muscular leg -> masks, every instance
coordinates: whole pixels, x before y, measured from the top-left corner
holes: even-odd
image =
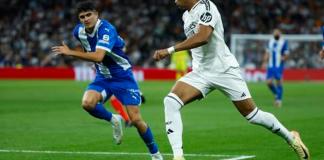
[[[102,119],[107,121],[111,121],[112,115],[112,113],[106,110],[102,103],[101,104],[102,97],[100,93],[94,90],[89,90],[85,92],[82,101],[82,107],[91,115],[97,118]]]
[[[307,160],[311,157],[310,156],[308,149],[302,141],[298,132],[294,131],[290,132],[281,124],[273,114],[266,112],[261,111],[261,110],[256,107],[253,106],[255,106],[253,101],[250,97],[249,99],[238,101],[233,102],[239,111],[250,123],[259,125],[264,127],[268,129],[274,133],[285,139],[294,150],[299,158]]]
[[[141,113],[140,115],[140,110],[138,106],[134,106],[130,105],[126,107],[130,120],[131,120],[133,125],[137,128],[140,133],[144,133],[146,131],[147,125],[142,118]]]
[[[153,135],[150,129],[143,119],[140,113],[139,107],[138,106],[134,106],[130,105],[126,107],[129,115],[129,117],[132,123],[137,129],[139,134],[148,148],[151,154],[154,154],[158,152],[158,148],[155,142],[154,141]]]
[[[187,104],[197,99],[197,98],[201,98],[202,96],[201,92],[195,88],[183,82],[179,81],[178,81],[172,89],[170,93],[164,98],[165,114],[166,129],[168,136],[169,141],[171,145],[173,151],[174,157],[182,157],[183,155],[182,142],[182,134],[183,128],[180,111],[181,107],[185,104]]]
[[[125,110],[124,111],[124,106],[122,104],[115,96],[111,96],[110,101],[111,106],[112,106],[117,113],[119,113],[125,121],[127,125],[130,122],[129,117]]]
[[[249,98],[244,100],[238,101],[233,101],[234,104],[238,110],[250,123],[259,125],[264,127],[275,133],[285,139],[288,143],[292,143],[293,139],[293,137],[291,133],[283,126],[273,114],[266,112],[263,111],[259,109],[255,106],[255,104],[251,98]]]
[[[91,115],[99,119],[102,119],[107,121],[111,123],[113,128],[113,137],[115,141],[116,144],[120,144],[122,139],[123,134],[122,129],[121,121],[118,117],[114,115],[110,112],[106,110],[101,101],[102,101],[102,97],[100,93],[94,90],[89,90],[85,92],[85,93],[82,100],[82,105],[85,110]]]

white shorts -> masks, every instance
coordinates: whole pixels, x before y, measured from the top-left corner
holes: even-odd
[[[241,72],[239,68],[229,68],[226,72],[220,73],[216,73],[212,75],[209,75],[212,73],[208,73],[209,76],[205,76],[208,74],[201,73],[191,72],[187,74],[179,80],[192,86],[200,91],[204,97],[209,93],[215,89],[217,89],[224,93],[227,96],[233,101],[238,101],[246,99],[251,97],[248,87],[240,72]]]

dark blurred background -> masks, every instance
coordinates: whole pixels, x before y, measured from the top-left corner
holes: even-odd
[[[79,43],[72,37],[72,30],[76,23],[78,23],[74,8],[77,0],[65,1],[67,0],[31,0],[27,1],[19,0],[0,0],[0,67],[50,66],[56,66],[63,67],[73,65],[74,61],[70,58],[57,57],[53,58],[50,53],[50,47],[54,45],[60,44],[62,40],[66,41],[71,47],[76,47]],[[151,57],[154,50],[169,46],[180,40],[185,39],[182,29],[182,10],[178,9],[172,0],[100,0],[96,1],[101,12],[101,18],[106,19],[116,26],[121,36],[125,39],[127,46],[127,53],[134,65],[144,67],[157,67]],[[244,34],[270,34],[274,28],[279,28],[286,34],[321,34],[320,26],[324,24],[324,0],[228,0],[224,1],[218,0],[213,0],[221,13],[225,31],[225,37],[228,45],[230,41],[230,35],[239,33]],[[312,66],[307,64],[298,67]]]

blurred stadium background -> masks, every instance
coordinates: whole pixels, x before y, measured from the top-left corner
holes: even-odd
[[[51,46],[60,44],[63,39],[72,47],[78,47],[78,42],[72,37],[72,29],[78,20],[74,12],[74,6],[78,0],[52,0],[0,0],[0,159],[56,159],[147,159],[146,155],[131,155],[131,153],[145,153],[145,149],[142,143],[138,138],[134,129],[127,129],[124,143],[120,146],[114,146],[110,140],[110,127],[92,118],[82,111],[79,103],[83,92],[89,80],[94,76],[89,64],[67,57],[54,57],[50,52]],[[250,86],[252,94],[261,108],[272,112],[289,127],[300,130],[313,155],[313,159],[324,159],[324,127],[323,102],[324,88],[324,62],[319,59],[318,53],[321,48],[322,38],[320,28],[324,23],[324,0],[229,0],[225,1],[213,0],[221,14],[224,25],[226,42],[238,59]],[[171,152],[164,130],[163,97],[167,94],[175,79],[175,71],[171,68],[170,59],[157,63],[151,58],[154,50],[167,47],[185,38],[182,32],[181,10],[175,6],[173,0],[97,0],[101,13],[101,17],[113,23],[127,43],[126,52],[134,65],[134,73],[149,103],[142,106],[143,115],[152,127],[162,152],[167,153]],[[270,160],[276,159],[291,160],[295,159],[294,154],[280,139],[261,129],[247,124],[222,94],[214,92],[200,103],[191,104],[183,110],[185,129],[185,151],[196,155],[190,156],[186,159],[232,159],[246,155],[253,155],[251,159]],[[261,67],[266,41],[274,28],[280,28],[289,40],[290,54],[285,75],[285,88],[283,109],[272,108],[272,96],[264,83],[264,71]],[[119,152],[130,153],[129,155],[118,154]],[[92,154],[85,152],[101,152]]]

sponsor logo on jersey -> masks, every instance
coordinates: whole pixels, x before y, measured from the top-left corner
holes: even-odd
[[[211,21],[212,20],[212,16],[211,13],[207,12],[206,12],[200,16],[200,20],[205,23],[207,23]]]

